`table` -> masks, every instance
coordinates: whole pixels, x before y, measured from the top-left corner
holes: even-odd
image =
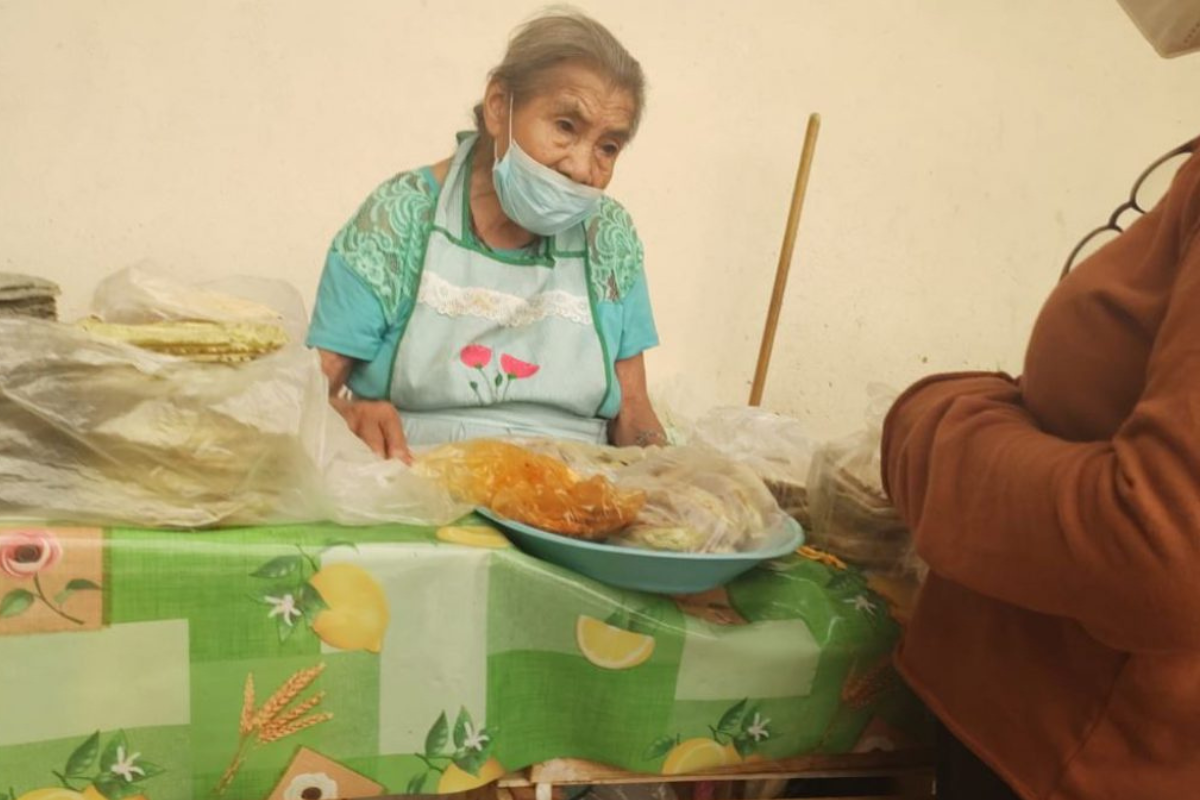
[[[925,740],[925,715],[893,671],[890,657],[900,631],[887,601],[861,572],[813,551],[765,564],[721,590],[685,598],[667,598],[613,589],[524,555],[475,518],[441,529],[394,525],[358,528],[321,524],[194,532],[52,526],[0,526],[0,797],[42,800],[241,798],[287,800],[462,791],[556,759],[585,759],[628,772],[672,776],[752,770],[780,759],[916,746]],[[66,784],[72,791],[37,792]]]

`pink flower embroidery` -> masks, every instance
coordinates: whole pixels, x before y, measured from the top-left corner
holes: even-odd
[[[460,360],[466,367],[477,370],[484,381],[484,385],[494,397],[495,391],[483,370],[490,362],[492,358],[492,350],[484,345],[476,344],[471,344],[462,348],[460,352]],[[476,380],[470,380],[469,384],[480,405],[484,405],[485,401],[480,391],[480,383]]]
[[[509,388],[514,381],[532,377],[540,370],[540,366],[520,360],[508,354],[503,354],[500,359],[499,370],[493,375],[483,370],[491,363],[493,355],[492,349],[480,344],[471,344],[462,348],[459,354],[459,359],[463,365],[478,372],[479,376],[467,381],[480,406],[488,405],[489,399],[492,404],[506,402]]]
[[[539,371],[540,366],[519,360],[508,354],[504,354],[501,358],[501,367],[503,371],[510,379],[523,379],[530,378]]]
[[[0,571],[14,578],[29,578],[53,567],[62,557],[62,547],[58,540],[50,532],[41,530],[14,530],[0,534]]]
[[[460,353],[460,359],[465,366],[476,369],[481,369],[489,364],[492,357],[492,350],[484,345],[473,344],[464,347]]]

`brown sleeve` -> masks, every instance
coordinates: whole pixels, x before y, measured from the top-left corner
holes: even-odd
[[[1105,644],[1124,651],[1200,651],[1200,238],[1194,229],[1182,249],[1183,261],[1148,364],[1146,388],[1135,409],[1110,442],[1071,443],[1043,433],[1021,403],[1019,388],[1009,377],[994,375],[960,375],[929,379],[913,387],[896,403],[884,428],[883,479],[899,511],[915,532],[918,550],[936,573],[981,593],[1024,608],[1075,619]]]

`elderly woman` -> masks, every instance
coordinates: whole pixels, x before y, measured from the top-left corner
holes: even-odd
[[[318,293],[307,343],[319,350],[334,404],[354,432],[382,456],[409,459],[409,447],[484,436],[543,435],[624,446],[664,443],[663,430],[648,399],[643,353],[658,342],[643,271],[642,247],[626,210],[604,194],[621,153],[636,132],[643,108],[644,78],[640,65],[602,25],[576,12],[555,12],[530,21],[513,35],[503,62],[491,72],[482,101],[475,109],[476,132],[461,135],[452,158],[395,176],[376,189],[332,241]]]

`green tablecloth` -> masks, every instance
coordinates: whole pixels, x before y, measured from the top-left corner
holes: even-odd
[[[489,530],[307,525],[191,533],[122,529],[0,529],[0,797],[73,800],[64,783],[87,797],[205,798],[309,798],[457,790],[552,757],[581,757],[643,772],[693,771],[753,760],[894,744],[921,727],[919,709],[891,670],[889,656],[900,633],[886,602],[855,569],[799,555],[765,565],[727,587],[700,597],[674,599],[617,591],[523,555]]]

